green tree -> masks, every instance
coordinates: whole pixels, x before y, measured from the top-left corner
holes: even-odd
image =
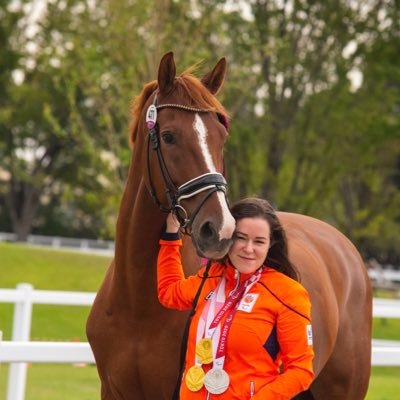
[[[4,162],[5,150],[7,145],[6,140],[6,133],[3,125],[10,117],[10,98],[12,91],[12,76],[18,65],[21,55],[19,49],[21,44],[19,39],[20,35],[20,23],[23,15],[20,11],[10,8],[9,0],[1,0],[0,3],[0,159],[3,161],[0,161],[0,221],[3,225],[8,226],[9,221],[4,211],[5,205],[5,194],[7,193],[6,184],[9,178],[9,173],[4,167]]]
[[[25,39],[31,46],[19,48],[25,54],[18,66],[24,76],[24,81],[12,88],[13,95],[8,100],[9,115],[2,123],[4,160],[3,167],[10,176],[4,194],[13,229],[22,241],[34,226],[38,231],[60,230],[72,232],[64,223],[75,227],[75,232],[84,233],[92,229],[92,235],[111,234],[117,209],[118,198],[122,190],[130,157],[127,134],[129,125],[130,102],[134,94],[139,93],[143,83],[156,78],[159,58],[183,37],[194,46],[190,53],[179,47],[176,52],[179,64],[189,66],[193,61],[209,54],[207,47],[211,40],[210,24],[214,23],[217,13],[211,12],[216,6],[206,1],[195,3],[190,8],[184,1],[131,1],[101,0],[97,2],[72,0],[49,2],[44,14],[40,18],[35,37]]]
[[[257,0],[251,2],[251,15],[246,18],[238,11],[231,11],[228,23],[232,38],[228,47],[230,54],[237,55],[243,63],[235,64],[227,98],[233,117],[228,153],[231,186],[235,198],[255,193],[268,198],[281,209],[309,214],[331,222],[349,235],[366,254],[373,248],[371,238],[386,237],[380,241],[380,252],[391,247],[386,241],[397,243],[394,233],[399,223],[395,205],[398,200],[398,186],[393,185],[399,142],[395,135],[398,130],[398,78],[398,5],[395,1],[375,2],[322,2],[306,1],[280,2]],[[356,92],[349,78],[355,69],[365,76],[361,86]],[[234,2],[239,10],[241,2]]]
[[[108,202],[100,200],[102,194],[106,199],[112,186],[107,164],[102,157],[100,149],[101,138],[96,138],[93,134],[97,127],[96,120],[91,118],[90,109],[85,102],[87,98],[80,88],[77,77],[70,66],[62,63],[67,54],[68,41],[61,47],[55,30],[48,32],[46,23],[53,20],[52,10],[50,6],[48,15],[42,20],[43,26],[34,39],[34,51],[29,51],[29,36],[20,50],[22,54],[18,67],[24,78],[23,83],[10,85],[9,96],[3,108],[4,116],[1,121],[2,143],[2,166],[9,176],[5,184],[5,201],[11,220],[13,229],[19,240],[25,240],[32,227],[40,202],[50,202],[53,196],[60,196],[70,188],[79,197],[90,196],[90,192],[98,194],[97,206]]]
[[[129,110],[132,97],[140,92],[143,83],[156,78],[159,59],[165,52],[173,50],[180,68],[186,68],[202,59],[213,63],[224,54],[228,60],[228,75],[221,99],[231,113],[231,124],[226,159],[231,200],[249,194],[258,194],[270,199],[278,208],[313,215],[332,223],[349,235],[366,254],[397,255],[399,177],[398,104],[399,5],[395,0],[365,2],[339,0],[323,2],[301,0],[283,1],[254,0],[250,2],[196,0],[129,1],[105,0],[55,0],[49,3],[34,37],[22,34],[20,25],[10,23],[22,16],[3,4],[2,18],[8,21],[0,37],[12,52],[0,74],[1,90],[6,90],[0,113],[0,146],[2,172],[13,178],[1,185],[0,202],[8,198],[9,213],[27,222],[23,237],[32,225],[39,232],[112,236],[113,225],[131,154],[128,145]],[[25,78],[19,86],[9,78],[16,69],[23,72]],[[354,89],[350,76],[357,70],[363,78],[360,87]]]

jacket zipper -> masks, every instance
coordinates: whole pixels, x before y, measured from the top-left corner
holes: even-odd
[[[240,272],[237,270],[235,270],[235,276],[236,282],[235,286],[232,290],[231,293],[239,287],[240,281]]]
[[[250,383],[250,399],[254,396],[255,392],[255,383],[256,382],[252,381]]]

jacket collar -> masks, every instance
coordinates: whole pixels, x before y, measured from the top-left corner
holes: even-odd
[[[253,274],[248,274],[240,273],[231,263],[229,259],[228,258],[225,262],[225,269],[224,274],[226,278],[228,285],[228,287],[236,286],[245,281]]]

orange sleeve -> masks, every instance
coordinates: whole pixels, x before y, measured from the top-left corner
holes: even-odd
[[[182,240],[160,240],[160,249],[158,254],[157,267],[157,280],[158,298],[161,304],[165,307],[180,310],[187,310],[191,308],[194,297],[201,282],[201,278],[197,275],[185,278],[181,260],[180,248],[182,245]]]
[[[308,294],[305,288],[297,284],[295,287],[291,288],[291,296],[285,298],[286,303],[295,305],[293,308],[282,305],[281,309],[277,318],[277,337],[280,348],[280,359],[283,365],[283,372],[273,381],[261,389],[251,400],[288,400],[293,398],[297,394],[307,389],[311,384],[314,377],[312,362],[314,355],[312,343],[311,320],[311,306]]]

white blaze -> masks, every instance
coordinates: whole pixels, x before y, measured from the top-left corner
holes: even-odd
[[[210,153],[207,142],[207,136],[208,132],[206,127],[204,123],[198,113],[195,114],[194,128],[198,135],[199,143],[208,171],[213,173],[217,172]]]
[[[217,171],[207,144],[207,136],[208,132],[206,127],[199,114],[195,113],[194,129],[197,133],[200,147],[204,160],[209,172],[213,173],[217,173]],[[230,239],[233,234],[235,226],[235,221],[229,211],[226,201],[224,193],[218,190],[217,196],[222,212],[222,221],[221,228],[219,232],[219,240],[226,239]]]

